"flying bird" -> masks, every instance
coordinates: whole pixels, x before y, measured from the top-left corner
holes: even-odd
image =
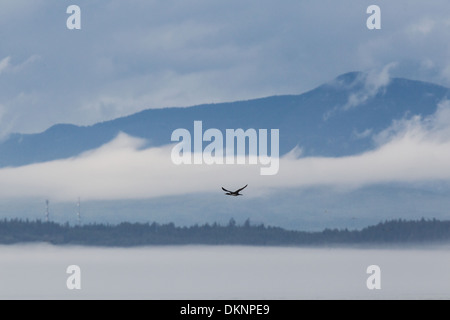
[[[248,185],[247,183],[247,185],[235,191],[230,191],[222,187],[222,190],[226,192],[226,195],[235,196],[241,196],[243,195],[239,193],[239,192],[246,188]]]

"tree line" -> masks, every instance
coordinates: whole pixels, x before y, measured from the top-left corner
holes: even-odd
[[[259,225],[252,225],[249,219],[241,225],[236,224],[235,220],[231,219],[227,225],[212,224],[196,225],[185,227],[176,226],[172,223],[162,224],[154,223],[136,223],[124,222],[116,225],[100,224],[96,223],[74,226],[52,222],[33,221],[17,219],[2,219],[0,223],[0,244],[11,244],[33,242],[44,242],[59,245],[116,246],[123,247],[150,245],[185,245],[192,244],[215,245],[247,245],[270,246],[306,246],[348,244],[388,244],[445,242],[450,240],[450,221],[442,221],[434,219],[408,220],[390,220],[358,230],[338,229],[328,229],[313,232],[288,230],[278,227]]]

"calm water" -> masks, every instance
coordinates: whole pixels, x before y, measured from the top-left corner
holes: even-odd
[[[450,299],[450,246],[421,249],[322,249],[222,246],[198,246],[148,247],[127,249],[71,247],[60,247],[41,245],[0,246],[0,299],[173,299]],[[365,272],[369,265],[378,265],[381,269],[381,290],[369,290],[365,284],[369,275]],[[78,265],[81,269],[81,290],[68,290],[65,283],[70,275],[65,272],[69,265]]]

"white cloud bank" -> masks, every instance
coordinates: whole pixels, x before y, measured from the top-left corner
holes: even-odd
[[[449,277],[450,257],[448,246],[427,247],[423,249],[393,249],[389,250],[361,248],[357,249],[335,248],[259,247],[235,246],[158,246],[134,248],[103,248],[39,245],[28,245],[0,246],[0,282],[0,299],[50,299],[54,300],[69,299],[155,299],[219,299],[232,300],[241,299],[391,299],[450,299]],[[65,282],[69,275],[64,272],[68,266],[74,264],[80,265],[82,289],[76,292],[66,289]],[[382,277],[382,290],[368,290],[366,286],[368,275],[366,271],[370,264],[380,265]]]
[[[324,186],[358,187],[377,183],[450,180],[450,101],[440,103],[436,113],[430,117],[422,118],[418,116],[394,122],[390,128],[377,135],[378,147],[374,150],[358,155],[336,158],[314,157],[298,158],[293,152],[280,159],[280,169],[278,174],[273,176],[260,176],[260,165],[174,165],[171,160],[172,145],[159,148],[142,149],[144,141],[122,134],[111,142],[95,150],[87,152],[77,157],[14,168],[5,168],[0,170],[0,197],[48,197],[53,200],[71,200],[81,195],[85,200],[146,198],[204,192],[220,192],[220,187],[237,188],[248,183],[251,187],[246,190],[246,195],[255,196],[273,188]]]

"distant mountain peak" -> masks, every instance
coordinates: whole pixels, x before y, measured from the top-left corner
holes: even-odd
[[[325,86],[329,86],[348,91],[350,90],[353,91],[365,89],[369,87],[381,87],[386,86],[390,83],[391,79],[388,75],[382,73],[378,74],[374,72],[348,72],[337,77],[331,81],[325,84]]]
[[[364,72],[355,71],[346,73],[340,75],[333,80],[334,81],[335,81],[349,85],[353,84],[355,81],[359,81],[366,77],[367,75],[368,74]]]
[[[365,139],[354,139],[365,133],[377,134],[391,125],[394,120],[401,119],[407,114],[427,116],[435,112],[439,102],[450,96],[450,89],[435,84],[399,78],[390,78],[385,70],[378,73],[362,72],[348,72],[337,77],[333,80],[305,93],[298,95],[281,95],[249,100],[196,106],[181,108],[148,109],[135,114],[87,126],[78,126],[67,124],[57,124],[39,134],[15,134],[0,142],[0,167],[17,166],[72,157],[89,150],[95,149],[111,141],[121,132],[133,137],[145,139],[150,147],[158,147],[172,143],[171,137],[172,131],[181,127],[192,131],[194,120],[203,120],[204,129],[215,128],[223,131],[227,129],[280,129],[280,154],[284,155],[297,146],[302,149],[304,156],[338,156],[351,155],[369,150],[374,147],[370,134],[364,135]],[[324,115],[329,115],[325,122]]]

